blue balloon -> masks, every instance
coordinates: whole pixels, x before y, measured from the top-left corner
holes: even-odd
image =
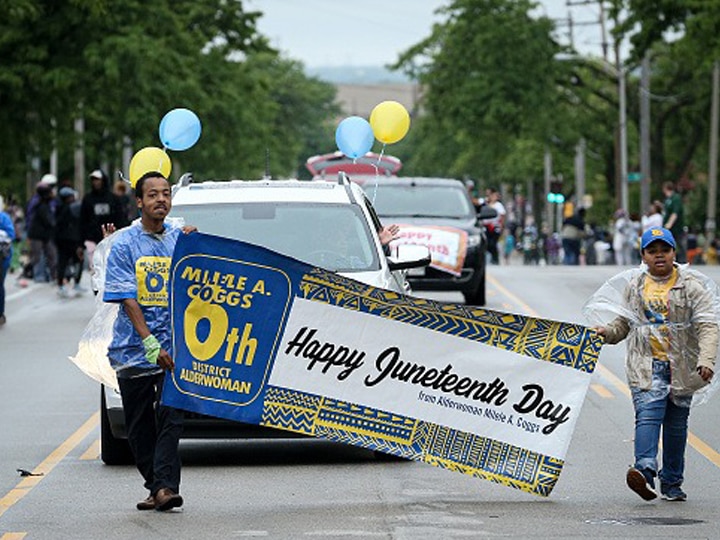
[[[356,116],[351,116],[341,121],[337,128],[335,137],[338,148],[341,152],[350,158],[355,159],[364,155],[371,150],[374,140],[374,134],[371,126],[368,121],[363,118]]]
[[[185,150],[193,146],[199,139],[201,132],[201,124],[199,118],[193,111],[183,108],[177,108],[168,112],[163,118],[160,123],[159,130],[160,140],[164,147],[170,150],[179,151]]]

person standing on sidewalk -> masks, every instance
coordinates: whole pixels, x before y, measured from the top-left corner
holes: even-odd
[[[49,184],[39,183],[36,190],[40,200],[34,210],[27,234],[30,246],[30,261],[29,265],[32,269],[32,277],[37,282],[54,282],[56,278],[57,266],[57,251],[55,243],[56,225],[54,188]]]
[[[677,262],[682,263],[687,262],[686,257],[686,243],[684,227],[684,213],[682,197],[676,190],[675,186],[672,182],[668,181],[663,184],[663,193],[666,197],[663,206],[663,226],[671,231],[677,243]]]
[[[659,479],[661,496],[669,501],[685,501],[687,496],[683,489],[689,413],[694,394],[708,384],[713,377],[720,333],[718,322],[718,288],[710,279],[684,265],[675,264],[676,240],[668,229],[656,227],[648,230],[641,236],[642,267],[622,272],[598,290],[585,306],[586,316],[596,309],[607,309],[611,291],[622,291],[622,301],[617,302],[619,316],[606,325],[595,328],[608,344],[615,344],[628,337],[626,372],[635,412],[634,465],[627,471],[626,484],[644,500],[656,499],[655,478]],[[658,468],[658,453],[662,431],[662,469]]]
[[[103,301],[121,303],[113,331],[113,336],[107,355],[117,375],[128,432],[128,441],[149,496],[135,506],[140,510],[169,510],[183,505],[183,499],[179,492],[181,468],[178,446],[183,424],[183,412],[160,404],[165,372],[174,368],[168,296],[168,282],[171,260],[179,234],[195,231],[193,227],[176,228],[164,221],[172,206],[170,184],[160,172],[150,172],[140,177],[135,186],[137,205],[141,212],[140,224],[120,230],[110,250],[105,273]]]
[[[12,243],[15,238],[15,228],[12,219],[9,214],[5,212],[4,198],[0,195],[0,327],[6,323],[5,308],[5,287],[4,282],[12,260]]]
[[[60,204],[57,209],[57,227],[55,239],[58,255],[57,277],[58,295],[62,298],[70,298],[70,282],[74,281],[73,290],[75,294],[81,294],[83,290],[80,284],[82,274],[84,258],[84,248],[80,231],[80,204],[76,199],[76,192],[71,188],[66,186],[59,190]],[[66,276],[70,267],[72,271],[72,276]],[[67,288],[65,282],[67,278]]]
[[[123,211],[120,199],[112,192],[109,179],[104,171],[97,169],[90,173],[91,190],[84,195],[81,204],[81,215],[80,220],[81,232],[85,247],[90,272],[93,272],[93,254],[98,243],[104,238],[103,225],[111,224],[117,229],[124,227],[128,224],[127,218]]]
[[[499,255],[499,240],[503,231],[506,215],[506,210],[500,199],[500,193],[495,187],[489,187],[486,191],[486,204],[490,207],[496,210],[497,215],[493,218],[484,221],[486,231],[487,243],[487,251],[490,255],[490,260],[492,264],[500,264]]]

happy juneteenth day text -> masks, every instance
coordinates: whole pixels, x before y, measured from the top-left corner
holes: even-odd
[[[380,352],[374,362],[376,372],[365,377],[363,382],[366,387],[374,387],[388,379],[415,385],[466,398],[486,404],[501,406],[509,400],[510,390],[498,376],[492,382],[482,381],[454,373],[452,365],[448,364],[442,369],[426,366],[401,359],[401,350],[393,345]],[[319,329],[302,327],[286,345],[284,354],[310,360],[306,369],[310,371],[319,366],[323,374],[327,374],[331,368],[339,368],[336,378],[341,381],[346,379],[365,363],[366,352],[330,342],[314,339]],[[560,425],[568,421],[572,407],[544,399],[545,392],[541,385],[532,383],[522,385],[523,397],[511,406],[518,414],[532,414],[539,419],[549,421],[542,430],[542,434],[549,435]]]

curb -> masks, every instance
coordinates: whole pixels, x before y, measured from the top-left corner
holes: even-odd
[[[13,292],[8,292],[8,285],[7,280],[5,285],[6,287],[6,302],[22,297],[28,294],[43,284],[37,283],[29,279],[27,286],[23,287],[19,285],[16,278],[13,285],[16,290]]]

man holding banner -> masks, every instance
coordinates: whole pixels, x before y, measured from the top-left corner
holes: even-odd
[[[201,233],[180,237],[172,259],[170,300],[175,368],[166,377],[162,400],[167,405],[206,415],[322,438],[390,454],[496,482],[540,496],[548,496],[556,484],[602,342],[595,331],[578,325],[458,305],[441,304],[376,288],[252,244]]]
[[[138,226],[127,227],[119,232],[108,257],[103,300],[122,304],[113,328],[113,338],[108,350],[108,357],[117,375],[128,432],[128,440],[138,468],[150,493],[148,497],[137,504],[138,510],[169,510],[184,504],[179,492],[181,465],[178,450],[183,421],[182,411],[159,404],[165,372],[174,368],[168,304],[168,279],[171,260],[181,229],[164,223],[172,205],[170,184],[160,172],[148,172],[139,178],[135,186],[137,204],[141,212],[141,220]],[[194,227],[182,227],[182,233],[194,232]]]

